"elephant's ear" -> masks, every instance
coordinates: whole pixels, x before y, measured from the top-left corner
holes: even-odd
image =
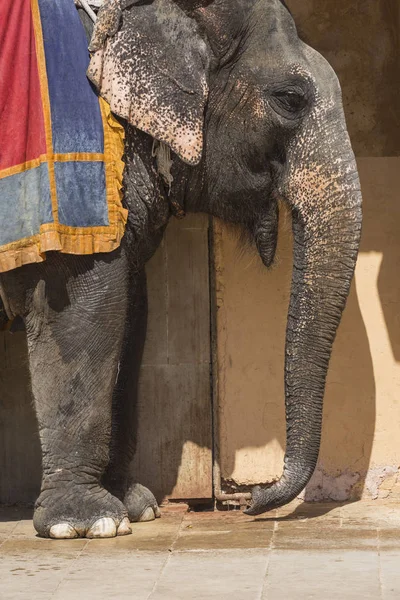
[[[89,67],[88,76],[111,106],[112,111],[133,125],[168,145],[188,164],[197,164],[201,158],[203,143],[203,127],[204,111],[208,93],[207,77],[209,58],[209,50],[199,34],[196,22],[185,14],[172,0],[105,0],[99,13],[90,47],[92,57]]]

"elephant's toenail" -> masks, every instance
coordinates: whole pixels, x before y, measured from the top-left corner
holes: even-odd
[[[145,509],[145,510],[142,514],[139,519],[139,522],[146,522],[151,521],[155,519],[155,515],[153,509],[150,507],[149,507]]]
[[[91,527],[86,535],[87,538],[106,538],[115,537],[117,534],[117,528],[114,519],[105,517],[96,521],[92,527]]]
[[[61,523],[51,527],[49,534],[51,538],[56,539],[74,539],[78,537],[78,533],[70,524],[66,523]]]
[[[128,535],[132,533],[132,530],[130,526],[130,522],[128,518],[126,516],[121,522],[118,528],[117,533],[118,536]]]

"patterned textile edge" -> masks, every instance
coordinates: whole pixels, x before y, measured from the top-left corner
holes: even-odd
[[[24,238],[0,247],[0,272],[8,271],[27,264],[43,262],[47,251],[57,250],[67,254],[73,254],[84,255],[105,252],[110,252],[118,248],[124,234],[128,211],[122,207],[122,184],[124,165],[121,157],[123,152],[124,142],[124,130],[112,114],[108,104],[100,98],[102,115],[108,125],[104,127],[105,139],[105,147],[104,158],[106,170],[106,190],[110,225],[90,228],[74,227],[51,223],[41,225],[39,234]],[[108,127],[112,128],[113,132],[108,131]]]
[[[49,5],[41,0],[22,0],[22,4],[5,1],[0,11],[15,19],[16,10],[19,21],[28,13],[22,11],[29,8],[33,42],[36,52],[37,69],[43,115],[43,143],[40,151],[40,142],[30,140],[31,149],[24,149],[23,160],[14,160],[0,155],[0,194],[4,201],[0,208],[1,228],[11,229],[15,239],[15,232],[28,230],[29,234],[0,245],[0,272],[8,271],[26,264],[44,261],[46,251],[58,251],[69,254],[89,254],[112,251],[118,248],[124,235],[128,212],[122,205],[122,181],[124,165],[122,159],[124,148],[124,129],[112,114],[109,106],[102,98],[94,98],[103,128],[101,135],[101,143],[89,140],[88,147],[77,147],[76,151],[60,143],[61,135],[57,132],[58,122],[54,123],[54,107],[51,102],[49,62],[44,48],[41,9]],[[91,207],[90,191],[93,184],[93,198],[102,184],[106,206],[100,208],[94,216],[87,217],[85,223],[84,203],[76,192],[73,198],[75,205],[71,210],[67,201],[72,194],[68,188],[86,186],[87,206]],[[47,197],[37,202],[40,212],[40,219],[36,213],[31,223],[20,228],[13,214],[26,205],[34,194],[39,195],[38,190],[47,192],[49,206],[44,206]],[[60,15],[69,2],[75,10],[73,0],[52,0]],[[4,190],[13,192],[18,189],[18,197],[13,206],[14,194],[3,194]],[[75,172],[81,177],[81,182],[75,183]],[[86,180],[86,169],[93,178]],[[0,109],[4,107],[0,93]],[[29,77],[34,70],[30,64]],[[4,128],[7,141],[7,122]],[[21,189],[25,190],[21,201]],[[10,225],[9,215],[14,219]],[[18,4],[19,9],[12,10]],[[33,183],[33,190],[29,187]]]

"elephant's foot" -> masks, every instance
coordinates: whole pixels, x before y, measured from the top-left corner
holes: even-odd
[[[143,522],[152,521],[156,518],[160,518],[161,514],[156,499],[150,490],[138,483],[133,483],[128,489],[123,498],[123,502],[128,512],[129,520],[132,522]]]
[[[131,530],[126,509],[121,501],[99,486],[74,485],[70,482],[64,487],[60,486],[42,492],[36,503],[34,515],[34,525],[36,530],[41,537],[48,537],[56,539],[91,538],[108,538],[130,534]]]

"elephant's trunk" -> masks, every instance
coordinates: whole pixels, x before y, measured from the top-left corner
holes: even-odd
[[[348,155],[334,156],[331,148],[335,147],[331,140],[325,160],[307,164],[307,158],[292,160],[292,164],[306,164],[305,168],[297,169],[291,167],[286,179],[285,194],[292,208],[294,241],[294,262],[291,295],[287,326],[286,345],[285,380],[287,440],[283,474],[280,480],[265,488],[255,487],[252,496],[252,504],[246,513],[256,515],[286,504],[298,496],[310,480],[316,466],[320,445],[324,391],[327,371],[334,339],[349,292],[356,262],[361,230],[361,194],[354,156],[351,150],[347,134],[343,131],[343,140],[337,147]]]

